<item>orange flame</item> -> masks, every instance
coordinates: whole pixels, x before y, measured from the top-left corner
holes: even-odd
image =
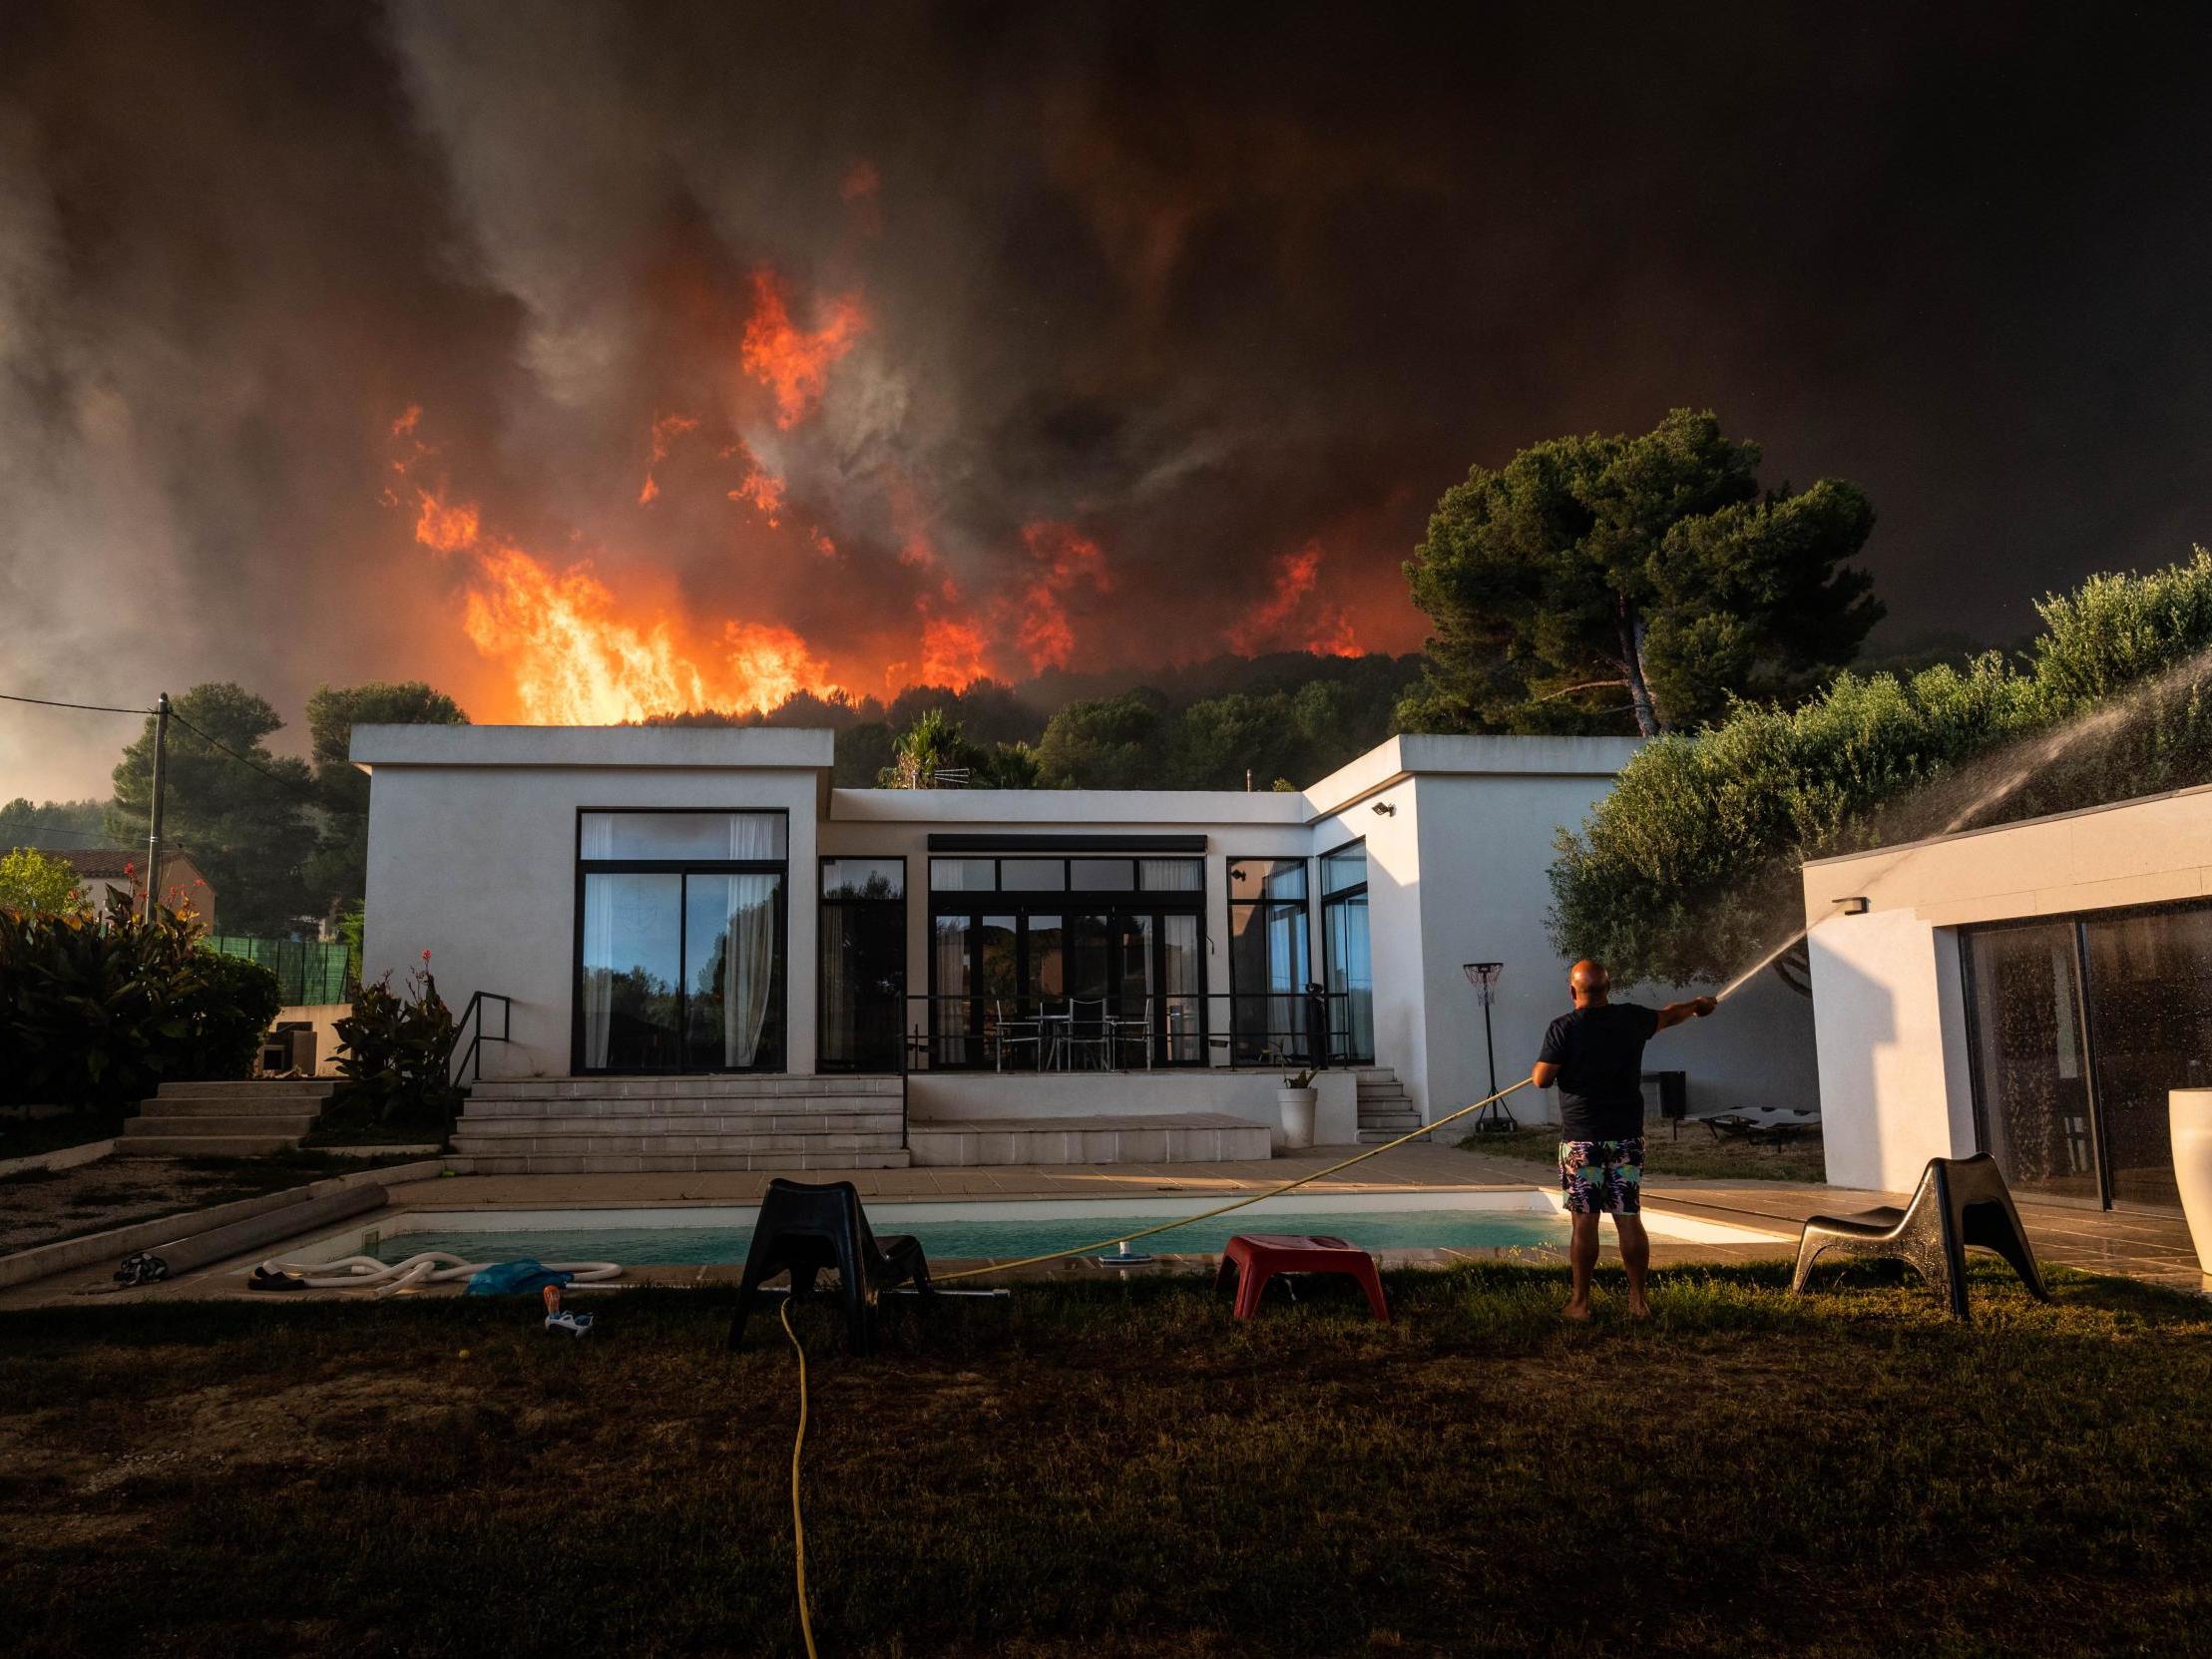
[[[787,430],[808,415],[823,396],[830,368],[848,353],[869,324],[858,295],[845,295],[829,302],[823,324],[809,333],[793,324],[781,285],[772,271],[762,266],[751,273],[756,305],[742,336],[741,359],[745,372],[772,390],[777,408],[776,425]]]
[[[419,495],[421,509],[415,529],[415,540],[437,552],[448,554],[473,546],[479,537],[479,513],[473,503],[450,506],[439,495],[423,490]]]
[[[1227,632],[1228,643],[1237,652],[1251,656],[1269,650],[1302,649],[1326,655],[1355,656],[1363,652],[1347,613],[1339,606],[1315,600],[1324,552],[1318,540],[1273,561],[1272,592],[1257,602]]]
[[[700,423],[696,418],[678,414],[656,418],[650,427],[650,448],[648,469],[638,500],[640,506],[650,505],[661,493],[654,470],[667,458],[672,439],[696,429]]]
[[[1098,544],[1065,524],[1036,523],[1023,527],[1023,540],[1037,569],[1020,600],[1014,624],[1016,641],[1028,656],[1033,671],[1066,664],[1074,651],[1075,633],[1061,597],[1085,582],[1102,595],[1112,590],[1113,582]]]
[[[766,712],[803,689],[827,697],[838,690],[825,665],[796,632],[780,625],[729,621],[711,645],[685,638],[664,617],[646,622],[622,617],[615,595],[583,563],[558,574],[522,549],[482,539],[479,512],[473,504],[450,505],[425,492],[416,539],[440,553],[470,552],[476,581],[466,599],[463,628],[479,649],[508,668],[525,719],[538,723],[606,725],[658,713],[702,708]]]

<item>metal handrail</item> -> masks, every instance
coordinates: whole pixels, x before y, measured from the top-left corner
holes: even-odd
[[[456,1087],[461,1086],[463,1073],[468,1072],[470,1082],[481,1081],[481,1046],[486,1041],[510,1042],[512,1000],[507,995],[478,990],[472,995],[460,1020],[456,1023],[453,1054],[458,1055],[458,1063],[449,1063],[449,1085]],[[502,1030],[495,1034],[484,1030],[483,1006],[493,1001],[502,1008]],[[464,1051],[461,1045],[461,1036],[474,1027]]]

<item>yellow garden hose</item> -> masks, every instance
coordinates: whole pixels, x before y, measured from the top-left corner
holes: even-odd
[[[796,1594],[801,1632],[807,1659],[817,1659],[811,1628],[805,1573],[805,1541],[800,1498],[800,1464],[806,1426],[808,1408],[804,1351],[792,1328],[788,1317],[791,1299],[787,1298],[778,1315],[797,1358],[799,1407],[797,1428],[792,1451],[790,1476]]]
[[[1154,1235],[1209,1219],[1279,1196],[1374,1157],[1502,1099],[1534,1081],[1526,1077],[1492,1095],[1398,1137],[1276,1187],[1190,1216],[1168,1220],[1137,1231],[1051,1253],[934,1276],[938,1283],[1096,1253],[1113,1245]],[[817,1659],[811,1627],[805,1575],[805,1541],[800,1496],[800,1466],[808,1410],[804,1351],[789,1322],[790,1298],[786,1298],[778,1315],[797,1358],[799,1409],[791,1459],[791,1496],[796,1594],[801,1632],[807,1659]]]

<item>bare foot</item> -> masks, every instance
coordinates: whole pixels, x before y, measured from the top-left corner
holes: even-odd
[[[1652,1310],[1647,1301],[1641,1298],[1631,1299],[1628,1305],[1628,1312],[1632,1318],[1645,1319],[1652,1317]]]
[[[1562,1309],[1562,1318],[1571,1322],[1588,1322],[1592,1316],[1591,1304],[1586,1300],[1570,1300]]]

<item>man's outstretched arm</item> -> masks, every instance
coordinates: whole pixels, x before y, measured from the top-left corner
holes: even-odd
[[[1555,1080],[1559,1068],[1555,1063],[1540,1060],[1533,1067],[1531,1079],[1535,1086],[1542,1088],[1549,1088]]]
[[[1701,997],[1668,1005],[1658,1012],[1657,1029],[1661,1031],[1695,1018],[1703,1018],[1712,1014],[1717,1008],[1717,999],[1710,997]]]

